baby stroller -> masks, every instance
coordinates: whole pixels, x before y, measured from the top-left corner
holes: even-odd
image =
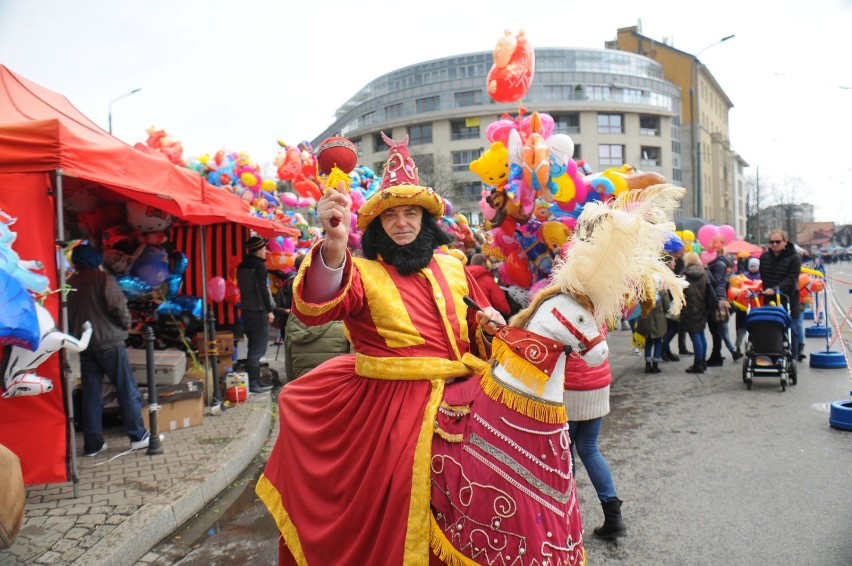
[[[788,382],[794,385],[797,383],[797,364],[791,350],[792,317],[789,312],[788,302],[783,299],[777,302],[782,306],[760,306],[751,308],[747,314],[745,323],[748,334],[742,372],[744,382],[748,390],[752,389],[753,378],[767,376],[780,377],[781,390],[785,392]]]

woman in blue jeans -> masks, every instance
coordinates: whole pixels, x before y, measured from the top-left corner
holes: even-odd
[[[576,353],[568,356],[565,369],[564,400],[569,420],[569,431],[572,454],[572,471],[576,477],[576,469],[574,465],[574,448],[584,466],[601,502],[604,516],[604,525],[593,530],[594,535],[603,539],[614,539],[626,534],[626,528],[622,519],[621,510],[622,501],[618,499],[609,464],[599,450],[598,440],[603,418],[610,411],[609,402],[609,394],[612,376],[608,360],[598,367],[589,367]]]
[[[715,311],[716,297],[710,284],[706,269],[702,266],[699,255],[694,252],[689,252],[684,255],[685,267],[683,273],[690,286],[683,290],[687,302],[680,313],[679,324],[680,330],[688,333],[692,341],[695,356],[693,365],[686,369],[686,373],[704,374],[707,367],[706,359],[707,345],[705,333],[709,313]]]

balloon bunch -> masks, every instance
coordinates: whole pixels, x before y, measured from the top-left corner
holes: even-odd
[[[706,224],[700,228],[697,234],[697,238],[703,249],[700,255],[703,263],[706,265],[712,261],[720,254],[724,253],[724,248],[736,238],[736,233],[733,227],[726,225],[717,226],[712,224]]]
[[[146,142],[147,147],[154,149],[162,153],[174,164],[182,167],[186,165],[183,155],[183,147],[181,142],[175,140],[166,134],[165,130],[159,130],[152,126],[145,131],[148,135]]]

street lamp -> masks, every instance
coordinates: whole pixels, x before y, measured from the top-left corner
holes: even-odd
[[[700,138],[700,119],[696,119],[696,114],[699,110],[698,106],[698,102],[695,98],[695,91],[697,87],[699,57],[703,52],[712,47],[735,37],[735,34],[731,34],[702,48],[694,57],[692,61],[690,75],[691,81],[690,92],[691,134],[693,187],[695,191],[695,215],[699,218],[703,216],[703,201],[701,177],[701,164],[700,153],[701,145]],[[699,129],[698,135],[696,135],[696,129]]]
[[[141,88],[137,88],[133,90],[110,101],[108,107],[108,132],[112,135],[112,112],[111,108],[113,103],[119,100],[129,96],[138,92],[142,89]]]

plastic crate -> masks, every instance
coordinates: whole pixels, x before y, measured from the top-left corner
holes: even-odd
[[[183,379],[186,369],[186,354],[181,350],[154,351],[154,380],[156,385],[176,385]],[[147,372],[146,351],[140,349],[128,350],[130,364],[137,384],[147,385]]]

